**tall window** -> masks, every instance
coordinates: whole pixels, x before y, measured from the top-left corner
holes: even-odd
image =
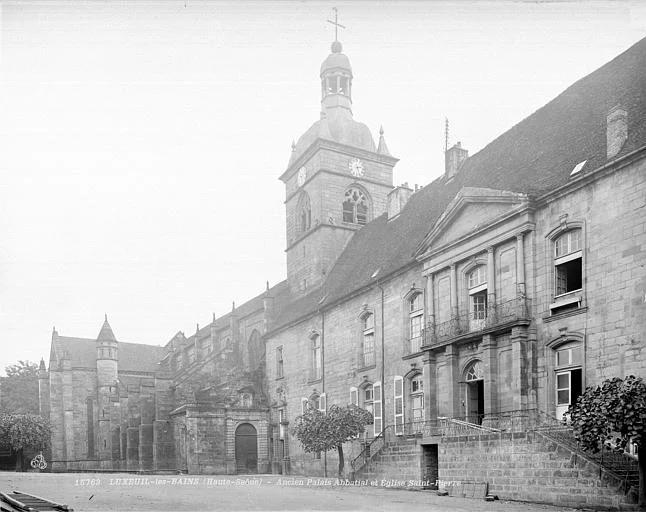
[[[555,287],[555,297],[582,289],[582,252],[581,229],[574,229],[561,234],[554,242]]]
[[[424,403],[423,380],[422,374],[416,374],[410,381],[410,397],[411,417],[412,423],[418,423],[424,420]]]
[[[284,347],[280,346],[276,348],[276,378],[283,378],[284,376],[284,367],[283,352],[283,348]]]
[[[362,318],[362,366],[365,367],[371,366],[375,364],[375,346],[374,317],[373,313],[367,313]]]
[[[345,194],[343,204],[343,221],[347,223],[353,223],[363,225],[367,223],[368,217],[369,202],[367,197],[361,190],[354,188],[349,188]]]
[[[564,412],[566,412],[570,405],[575,403],[582,392],[582,346],[578,341],[559,346],[555,351],[555,364],[556,404],[557,417],[562,418]]]
[[[304,192],[302,192],[299,198],[297,209],[298,227],[298,232],[302,233],[310,229],[311,225],[311,209],[309,196]]]
[[[322,374],[322,362],[321,341],[319,335],[314,335],[311,339],[312,360],[312,364],[311,379],[316,380],[320,379]]]
[[[486,265],[480,265],[467,274],[467,284],[469,292],[470,310],[469,320],[471,329],[475,329],[482,328],[487,314],[487,286]]]
[[[412,354],[419,351],[421,347],[423,322],[423,293],[417,293],[411,297],[408,302],[409,316],[409,332],[410,350]]]
[[[364,387],[362,391],[363,395],[363,408],[372,414],[374,414],[374,390],[372,385],[367,385],[369,386]]]

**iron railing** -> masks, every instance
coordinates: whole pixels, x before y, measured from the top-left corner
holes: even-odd
[[[456,337],[471,333],[476,333],[498,327],[512,322],[530,319],[531,301],[523,296],[511,300],[500,302],[495,302],[488,305],[485,311],[462,313],[445,322],[428,322],[423,330],[423,347],[428,348],[444,343]]]
[[[388,425],[376,436],[369,442],[364,445],[360,453],[351,461],[352,474],[353,478],[357,472],[368,464],[386,445],[389,440],[394,440],[394,425]]]

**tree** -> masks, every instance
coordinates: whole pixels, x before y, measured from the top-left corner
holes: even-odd
[[[354,405],[343,407],[332,405],[326,414],[316,409],[310,409],[296,419],[296,424],[293,431],[301,443],[305,452],[311,453],[322,452],[337,449],[339,457],[338,475],[342,478],[344,470],[344,464],[343,443],[350,441],[362,433],[366,425],[371,424],[373,420],[372,414]]]
[[[23,450],[28,449],[40,451],[47,449],[49,447],[51,435],[51,428],[48,420],[38,415],[26,414],[10,414],[0,413],[0,447],[5,448],[10,448],[14,451],[20,453],[20,462],[23,467]]]
[[[569,415],[576,439],[584,448],[596,453],[608,446],[618,451],[623,451],[629,442],[636,444],[638,448],[639,468],[639,506],[646,509],[646,488],[645,484],[646,470],[646,384],[642,379],[631,375],[623,379],[617,377],[606,380],[600,385],[595,387],[588,387],[566,414]]]
[[[15,364],[5,367],[6,377],[0,378],[0,411],[9,414],[39,414],[38,375],[38,365],[26,360],[22,360]]]

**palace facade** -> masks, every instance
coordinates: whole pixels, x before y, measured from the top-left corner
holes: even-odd
[[[423,187],[394,186],[393,171],[398,159],[391,155],[381,129],[376,142],[368,127],[353,118],[353,71],[337,40],[320,69],[321,115],[293,146],[287,168],[279,178],[285,183],[287,279],[188,336],[180,332],[161,348],[117,341],[106,319],[96,341],[52,335],[49,370],[41,367],[41,405],[53,422],[52,455],[54,469],[179,469],[194,473],[300,473],[321,475],[336,467],[336,453],[306,455],[290,431],[296,417],[308,408],[352,403],[371,411],[375,420],[363,436],[345,448],[356,472],[375,471],[369,464],[398,440],[410,448],[409,474],[426,478],[448,476],[460,456],[444,436],[426,427],[444,424],[460,425],[464,434],[504,434],[501,421],[521,418],[526,433],[538,418],[558,418],[586,387],[615,376],[646,375],[644,357],[646,317],[646,39],[580,81],[473,155],[458,143],[446,151],[444,175]],[[383,442],[366,455],[366,446],[381,436]],[[483,482],[495,479],[484,470]],[[380,472],[388,474],[385,457]]]

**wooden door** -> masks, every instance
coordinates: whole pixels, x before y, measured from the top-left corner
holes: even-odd
[[[242,474],[257,473],[257,433],[255,427],[247,422],[238,426],[235,435],[235,446],[236,468],[238,474]]]

